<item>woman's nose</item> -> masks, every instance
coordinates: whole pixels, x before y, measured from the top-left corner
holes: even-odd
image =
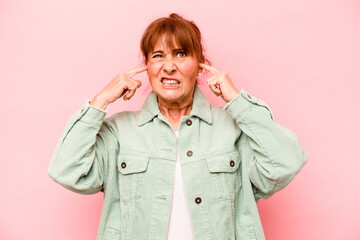
[[[175,72],[176,70],[176,66],[174,62],[174,59],[171,57],[166,57],[165,60],[164,64],[163,69],[166,73],[171,74]]]

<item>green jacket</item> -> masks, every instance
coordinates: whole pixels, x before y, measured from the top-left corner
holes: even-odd
[[[257,203],[260,198],[266,199],[286,186],[300,170],[307,161],[307,154],[301,147],[298,139],[294,133],[276,122],[270,109],[264,102],[251,95],[242,89],[239,95],[223,108],[212,106],[197,86],[194,92],[193,108],[190,115],[182,117],[179,129],[179,156],[186,197],[195,238],[200,240],[265,239],[257,207]],[[160,112],[157,103],[157,96],[152,92],[148,97],[141,110],[136,112],[119,112],[105,119],[106,112],[86,103],[70,118],[53,154],[48,171],[51,178],[69,190],[83,194],[91,194],[104,191],[104,202],[97,240],[122,239],[157,240],[166,239],[172,201],[173,185],[177,153],[177,138],[169,122]]]

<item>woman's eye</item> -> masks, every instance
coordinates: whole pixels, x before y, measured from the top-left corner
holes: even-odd
[[[185,51],[180,51],[182,52],[179,52],[178,51],[177,56],[182,57],[183,57],[187,56]]]
[[[157,55],[153,55],[152,58],[158,58],[163,56],[160,54],[155,54]]]

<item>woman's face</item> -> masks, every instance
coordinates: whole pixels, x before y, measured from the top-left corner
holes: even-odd
[[[147,71],[151,86],[155,94],[163,101],[170,103],[184,103],[192,100],[194,90],[196,82],[196,78],[200,71],[198,62],[195,56],[186,55],[188,54],[174,43],[174,48],[170,49],[167,45],[165,36],[160,37],[155,46],[153,51],[148,54]]]

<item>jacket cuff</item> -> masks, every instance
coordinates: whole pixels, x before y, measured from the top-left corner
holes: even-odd
[[[253,106],[261,106],[266,108],[269,112],[272,119],[274,120],[273,114],[269,107],[266,103],[259,99],[255,97],[248,92],[243,89],[241,89],[240,93],[233,99],[225,105],[223,109],[224,109],[235,119],[236,119],[241,115],[249,108]]]
[[[90,105],[90,101],[88,98],[85,103],[81,108],[79,111],[80,111],[80,116],[79,120],[90,124],[99,127],[101,126],[106,114],[108,111],[107,109],[103,110]]]
[[[245,91],[246,90],[241,89],[240,93],[238,95],[225,105],[223,109],[227,111],[234,119],[236,119],[251,106],[252,102],[251,104],[250,100],[252,97],[250,94]]]

